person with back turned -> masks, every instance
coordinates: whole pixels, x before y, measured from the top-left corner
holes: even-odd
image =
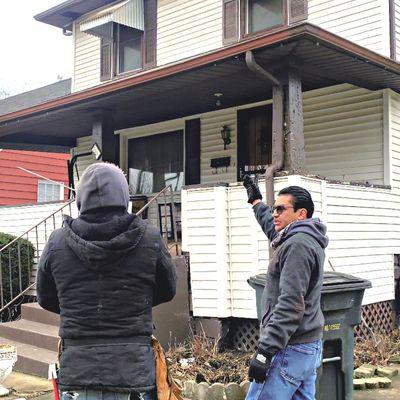
[[[321,363],[322,353],[322,338],[324,321],[320,303],[325,249],[328,244],[325,226],[317,219],[313,219],[314,205],[310,194],[306,189],[296,186],[290,186],[280,191],[272,208],[261,202],[262,198],[259,188],[250,177],[246,176],[243,183],[247,191],[248,201],[253,207],[256,218],[275,251],[268,268],[264,293],[263,315],[260,326],[260,338],[256,352],[250,361],[249,376],[251,383],[246,400],[287,400],[294,399],[314,400],[317,370]]]
[[[128,399],[156,400],[155,375],[155,364],[151,341],[153,329],[152,306],[172,300],[176,289],[176,277],[175,268],[158,230],[139,217],[128,213],[129,195],[127,182],[123,173],[117,166],[107,163],[96,163],[86,169],[77,188],[76,203],[81,215],[77,218],[66,217],[62,228],[53,232],[42,254],[38,267],[37,288],[38,302],[45,309],[60,314],[60,326],[61,350],[58,383],[63,400]]]

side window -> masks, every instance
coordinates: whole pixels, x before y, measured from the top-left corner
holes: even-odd
[[[49,182],[45,181],[38,181],[38,191],[37,202],[39,203],[43,202],[58,201],[63,199],[63,186],[59,184]]]
[[[246,25],[246,33],[253,33],[259,31],[266,30],[274,27],[279,26],[284,24],[284,1],[280,0],[247,0],[246,9],[246,14],[247,18]]]
[[[91,33],[101,37],[100,66],[100,81],[107,81],[120,74],[145,68],[151,68],[156,66],[157,18],[157,0],[145,0],[143,10],[142,8],[144,25],[143,30],[134,28],[126,25],[122,23],[110,22],[111,28],[98,32]],[[109,36],[103,37],[105,31]]]

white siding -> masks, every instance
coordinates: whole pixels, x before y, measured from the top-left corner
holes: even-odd
[[[396,60],[400,60],[400,0],[394,0],[394,8],[395,28],[395,36],[396,56]]]
[[[182,250],[190,252],[192,280],[193,310],[195,316],[256,318],[255,293],[246,282],[249,277],[261,272],[265,272],[269,256],[267,241],[256,221],[250,206],[246,202],[246,193],[241,185],[234,184],[226,188],[217,188],[226,193],[221,197],[216,194],[215,188],[191,189],[182,192],[182,217],[183,233]],[[307,188],[311,193],[315,203],[315,217],[319,217],[327,224],[330,241],[327,252],[326,270],[335,270],[370,280],[374,286],[365,292],[363,304],[389,300],[394,298],[393,254],[400,254],[400,195],[389,189],[370,188],[347,185],[332,184],[323,180],[305,177],[290,176],[275,179],[275,191],[280,190],[284,186],[296,184]],[[264,190],[264,182],[260,182],[260,187]]]
[[[230,182],[235,182],[237,177],[236,170],[236,120],[237,108],[230,108],[201,115],[201,183]],[[223,168],[218,169],[217,174],[210,166],[211,158],[225,157],[231,156],[231,164],[227,169]],[[231,143],[225,151],[220,132],[223,125],[228,125],[231,131]]]
[[[222,4],[221,0],[158,0],[157,37],[157,64],[162,65],[210,51],[222,47]]]
[[[307,170],[312,173],[332,179],[344,181],[357,181],[384,184],[383,129],[383,94],[381,90],[374,92],[346,84],[306,92],[303,96],[304,127]]]
[[[183,231],[182,242],[182,249],[190,248],[190,271],[193,309],[196,316],[230,317],[231,313],[230,308],[230,289],[227,277],[229,273],[228,265],[228,248],[227,187],[211,187],[204,189],[194,189],[187,191],[182,191],[182,227]]]
[[[38,226],[38,238],[36,238],[36,228],[31,231],[26,238],[31,241],[35,248],[41,252],[49,237],[53,230],[61,227],[62,223],[62,214],[77,216],[77,211],[74,203],[71,204],[71,210],[68,205],[64,207],[66,203],[59,202],[55,203],[14,206],[0,207],[0,232],[8,233],[17,236],[21,235],[40,222],[63,207],[62,211],[57,212],[54,216],[48,219],[46,223],[43,223]]]
[[[357,44],[388,57],[390,57],[389,1],[377,0],[309,0],[308,3],[309,16],[308,21]]]
[[[392,184],[393,188],[395,188],[397,192],[400,192],[400,95],[391,91],[390,92],[390,146],[391,167],[392,175]]]
[[[74,92],[86,89],[100,84],[100,39],[94,36],[81,32],[78,24],[74,24],[74,66],[72,91]]]

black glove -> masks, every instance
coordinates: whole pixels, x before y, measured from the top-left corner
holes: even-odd
[[[271,356],[264,354],[258,350],[257,351],[250,361],[249,371],[248,373],[250,382],[254,380],[258,383],[264,382],[271,363]]]
[[[246,188],[248,197],[248,203],[252,204],[256,199],[262,200],[262,196],[260,191],[257,185],[249,175],[245,175],[243,179],[243,186]]]

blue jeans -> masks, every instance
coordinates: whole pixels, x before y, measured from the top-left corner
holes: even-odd
[[[313,342],[300,344],[290,345],[280,351],[272,358],[270,367],[264,383],[260,383],[252,382],[245,400],[315,400],[317,369],[321,364],[322,356],[322,340],[318,340]]]
[[[157,400],[157,396],[155,391],[144,393],[139,393],[138,395],[129,393],[114,392],[98,390],[92,390],[88,389],[86,390],[80,390],[64,392],[61,393],[61,400]]]

